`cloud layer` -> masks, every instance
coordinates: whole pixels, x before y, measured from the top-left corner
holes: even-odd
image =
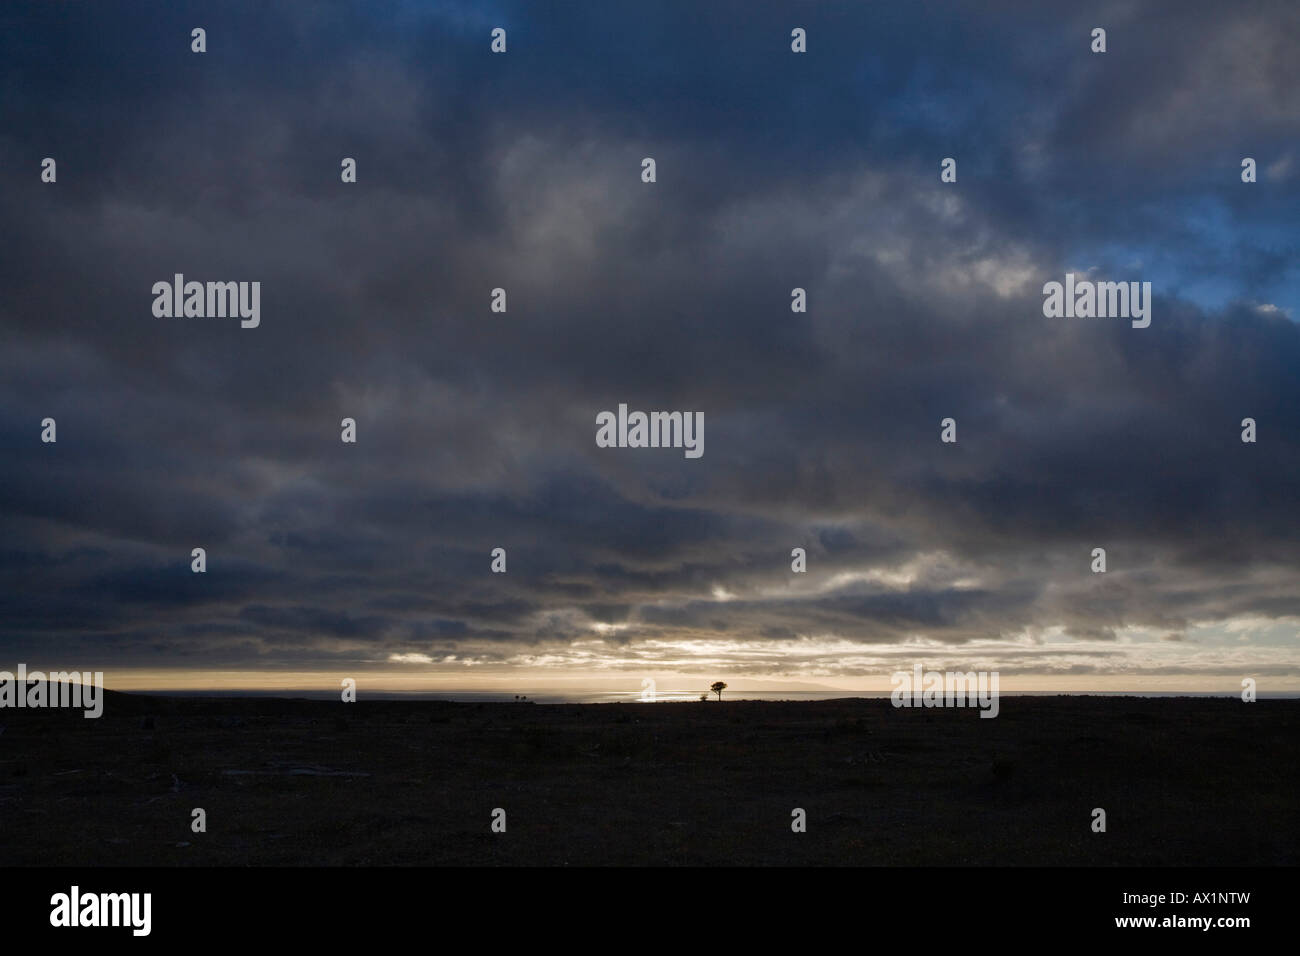
[[[562,4],[241,4],[219,12],[175,5],[146,19],[120,5],[12,5],[6,10],[0,208],[11,242],[1,262],[1,657],[122,667],[314,669],[376,662],[411,667],[544,663],[574,673],[700,665],[756,675],[857,678],[910,644],[1039,673],[1271,673],[1295,679],[1300,555],[1297,269],[1300,11],[1292,3],[1204,3],[1045,10],[1040,4],[667,4],[648,9]],[[1154,283],[1151,328],[1120,320],[1044,319],[1041,286],[1069,272]],[[618,406],[703,411],[706,454],[595,447],[595,415]],[[151,285],[178,272],[197,280],[260,280],[263,321],[153,318]],[[491,27],[508,29],[508,54],[488,52]],[[488,573],[492,548],[508,549],[508,574]],[[1108,53],[1089,52],[1089,31],[1107,27]],[[189,52],[191,27],[207,29],[208,53]],[[357,158],[358,183],[338,181],[343,156]],[[207,549],[208,573],[190,573],[190,548]],[[792,27],[808,30],[808,54],[790,53]],[[339,442],[341,418],[357,419],[357,445]],[[939,161],[957,158],[958,183],[940,183]],[[1259,183],[1240,182],[1243,156],[1258,160]],[[58,420],[58,444],[38,441],[44,417]],[[1107,574],[1089,572],[1092,548],[1107,548]],[[39,182],[43,157],[58,160],[58,183]],[[793,547],[807,549],[808,574],[790,573]],[[791,288],[807,289],[808,313],[790,312]],[[1240,442],[1242,418],[1258,420],[1259,442]],[[957,444],[939,442],[944,417],[957,420]],[[508,312],[488,310],[494,287],[507,289]],[[644,156],[657,159],[658,182],[640,182]]]

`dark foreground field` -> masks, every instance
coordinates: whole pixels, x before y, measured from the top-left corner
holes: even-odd
[[[996,720],[960,709],[894,709],[887,700],[570,705],[166,699],[111,695],[98,721],[64,711],[0,710],[0,865],[527,864],[1294,865],[1300,861],[1300,820],[1296,790],[1300,701],[1004,697]],[[792,809],[807,810],[807,833],[791,832]],[[207,833],[191,833],[191,810],[206,810]],[[490,832],[493,808],[506,810],[507,833]],[[1091,832],[1092,809],[1106,809],[1107,833]]]

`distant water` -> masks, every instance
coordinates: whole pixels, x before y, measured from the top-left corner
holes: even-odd
[[[652,700],[643,698],[640,691],[607,692],[557,690],[526,694],[527,701],[541,704],[578,703],[658,703],[699,701],[701,691],[658,691]],[[726,690],[722,700],[802,701],[843,699],[848,698],[889,699],[891,691],[862,691],[840,690],[812,691],[736,691]],[[358,698],[373,700],[436,700],[466,702],[513,702],[517,697],[511,693],[472,691],[379,691],[367,692],[363,689]],[[338,700],[339,690],[295,690],[142,691],[138,693],[162,696],[244,698],[270,697]],[[1160,698],[1171,697],[1238,698],[1240,692],[1103,692],[1017,691],[1000,693],[1000,697],[1031,696],[1103,696]],[[1300,699],[1300,692],[1265,692],[1258,692],[1259,699]],[[710,694],[708,700],[717,702],[716,695]]]

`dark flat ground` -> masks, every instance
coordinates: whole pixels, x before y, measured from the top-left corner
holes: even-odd
[[[154,698],[110,694],[100,720],[65,711],[0,710],[0,865],[581,865],[600,864],[1067,865],[1295,865],[1300,862],[1300,812],[1296,789],[1300,702],[1263,700],[1003,697],[996,720],[966,709],[894,709],[888,700],[563,705]],[[207,833],[190,832],[191,809],[206,809]],[[807,810],[807,833],[791,833],[791,809]],[[1090,831],[1092,808],[1106,809],[1108,833]],[[507,812],[507,833],[490,832],[492,809]]]

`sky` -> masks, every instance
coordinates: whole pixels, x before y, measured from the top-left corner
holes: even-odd
[[[0,14],[0,458],[0,665],[105,671],[108,687],[337,687],[342,676],[389,688],[705,686],[888,689],[893,671],[924,667],[998,670],[1003,689],[1178,690],[1300,689],[1300,422],[1295,374],[1300,364],[1300,7],[1292,2],[1136,2],[298,3],[5,3]],[[1043,285],[1066,277],[1151,283],[1151,321],[1044,317]],[[619,408],[702,412],[705,451],[597,447],[596,415]],[[195,281],[260,281],[260,321],[154,315],[152,286],[179,273]],[[1093,27],[1107,30],[1106,53],[1091,52]],[[793,28],[806,29],[807,53],[791,52]],[[206,53],[191,52],[192,28],[206,30]],[[507,572],[492,573],[492,549],[506,549]],[[1242,158],[1256,160],[1257,182],[1242,183]],[[356,183],[341,182],[343,158],[356,159]],[[490,51],[493,28],[506,30],[506,53]],[[343,418],[356,420],[356,443],[340,441]],[[807,312],[791,311],[793,288],[806,289]],[[792,548],[806,550],[807,572],[792,572]],[[1257,420],[1257,442],[1240,440],[1245,417]],[[491,311],[492,289],[506,289],[507,311]],[[957,160],[957,182],[940,181],[946,157]],[[44,418],[56,419],[57,442],[41,441]]]

